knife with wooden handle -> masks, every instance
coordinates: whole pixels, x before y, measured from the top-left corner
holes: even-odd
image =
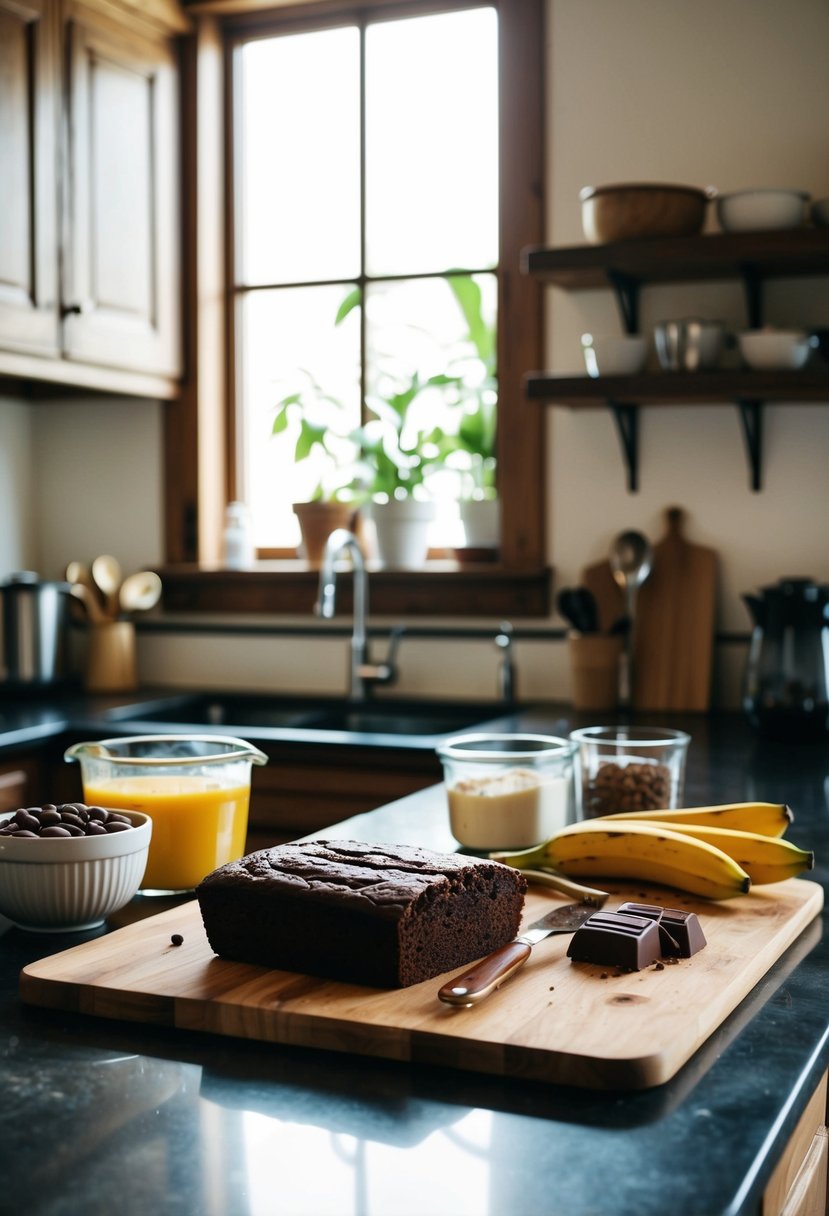
[[[557,907],[532,924],[518,937],[490,954],[461,975],[445,983],[438,992],[438,999],[447,1004],[460,1007],[470,1007],[480,1002],[520,968],[529,958],[533,946],[552,934],[573,933],[595,912],[597,906],[595,900],[590,903],[571,904]]]

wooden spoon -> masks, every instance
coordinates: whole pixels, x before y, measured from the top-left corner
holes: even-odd
[[[93,560],[91,568],[92,577],[96,586],[103,595],[107,614],[112,618],[117,617],[120,605],[119,592],[122,580],[122,574],[120,565],[117,559],[110,555],[101,555]]]
[[[139,611],[145,611],[153,607],[160,600],[162,586],[160,577],[156,573],[149,571],[141,571],[130,575],[126,578],[121,586],[119,596],[121,610],[126,612]]]
[[[108,618],[92,588],[83,583],[77,582],[70,586],[70,595],[82,603],[85,607],[88,620],[93,624],[101,624],[107,622]]]

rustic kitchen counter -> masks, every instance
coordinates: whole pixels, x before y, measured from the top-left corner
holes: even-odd
[[[23,1007],[16,991],[21,966],[94,935],[34,935],[10,928],[0,938],[0,1129],[5,1161],[0,1212],[158,1214],[162,1216],[270,1216],[274,1214],[410,1216],[527,1216],[539,1214],[716,1216],[759,1212],[774,1169],[829,1065],[829,949],[821,918],[810,926],[707,1043],[668,1084],[642,1093],[597,1093],[300,1049],[284,1048]],[[826,885],[829,875],[829,743],[804,747],[761,742],[737,716],[671,719],[691,733],[686,796],[687,804],[750,800],[786,801],[795,809],[791,839],[816,850],[818,865],[810,877]],[[452,848],[439,789],[425,790],[337,826],[337,834]],[[525,727],[562,726],[564,710],[527,713]],[[48,748],[49,714],[34,714],[31,741]],[[50,725],[58,735],[72,715],[56,711]]]

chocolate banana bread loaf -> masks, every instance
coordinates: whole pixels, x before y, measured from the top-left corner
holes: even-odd
[[[263,850],[223,866],[208,875],[195,890],[211,947],[220,957],[383,988],[406,987],[475,960],[511,940],[518,933],[526,881],[521,873],[502,864],[407,846],[367,844],[348,840],[324,840],[288,844]]]

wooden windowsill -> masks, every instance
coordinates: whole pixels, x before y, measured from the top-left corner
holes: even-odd
[[[547,568],[509,568],[497,563],[463,564],[453,561],[437,561],[420,570],[369,569],[371,613],[392,616],[547,617],[551,610],[551,570]],[[241,571],[194,565],[172,565],[158,569],[163,585],[163,604],[167,612],[312,614],[317,595],[319,573],[300,560],[259,561],[253,569]],[[345,570],[340,577],[343,613],[351,611],[351,575]]]

